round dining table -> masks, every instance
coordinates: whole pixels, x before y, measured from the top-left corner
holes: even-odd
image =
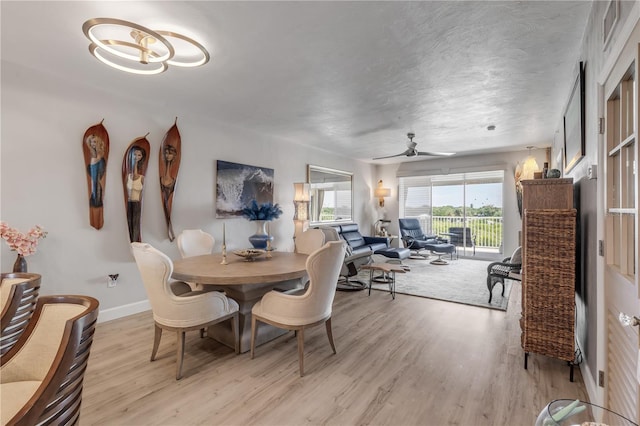
[[[219,253],[191,257],[175,260],[172,278],[179,280],[214,286],[239,303],[239,318],[240,352],[250,351],[251,323],[251,309],[266,293],[274,289],[286,290],[304,285],[306,274],[306,263],[307,255],[297,253],[272,251],[269,257],[263,255],[250,261],[231,253],[226,255],[226,264],[223,264],[223,256]],[[209,327],[207,331],[208,336],[232,348],[234,347],[233,336],[230,325],[223,322]],[[286,330],[276,328],[260,322],[256,335],[256,344],[259,345],[286,333]]]

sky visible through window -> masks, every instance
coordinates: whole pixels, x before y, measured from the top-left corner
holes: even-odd
[[[474,208],[491,205],[498,207],[502,207],[502,183],[488,183],[486,184],[471,184],[466,186],[467,194],[466,198],[467,206],[473,205]],[[437,207],[451,205],[449,206],[459,207],[463,205],[463,185],[448,185],[444,186],[434,186],[432,202],[433,206]],[[430,188],[424,188],[414,187],[412,190],[412,196],[407,200],[406,207],[420,207],[421,200],[428,199],[426,192]],[[421,190],[425,193],[420,194]]]

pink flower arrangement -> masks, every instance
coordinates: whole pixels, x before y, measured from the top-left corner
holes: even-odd
[[[38,240],[46,237],[47,233],[41,226],[37,225],[30,229],[26,235],[14,228],[8,226],[7,222],[0,222],[0,237],[5,240],[12,251],[17,251],[19,255],[26,256],[30,255],[36,252]]]

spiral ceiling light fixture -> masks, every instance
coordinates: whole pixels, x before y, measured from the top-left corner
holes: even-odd
[[[91,42],[88,49],[92,55],[105,64],[125,72],[147,75],[159,74],[167,70],[169,65],[183,67],[194,67],[206,64],[210,60],[210,55],[203,45],[191,38],[175,32],[150,29],[132,22],[113,18],[93,18],[85,22],[82,27],[84,34]]]

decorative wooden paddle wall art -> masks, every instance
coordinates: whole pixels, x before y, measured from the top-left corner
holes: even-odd
[[[148,163],[150,149],[150,145],[146,137],[148,135],[134,139],[128,147],[123,159],[122,168],[122,177],[129,235],[131,242],[142,242],[140,230],[143,197],[144,179]]]
[[[171,216],[172,205],[176,182],[180,164],[181,154],[181,139],[179,131],[177,127],[177,116],[174,124],[167,132],[160,148],[159,157],[159,177],[162,203],[168,231],[168,237],[171,242],[175,237],[172,227]]]
[[[106,180],[106,170],[109,153],[109,137],[106,129],[103,125],[104,118],[101,122],[88,128],[84,134],[82,143],[87,181],[89,201],[89,213],[90,225],[96,229],[101,229],[104,223],[103,204],[103,198]]]

